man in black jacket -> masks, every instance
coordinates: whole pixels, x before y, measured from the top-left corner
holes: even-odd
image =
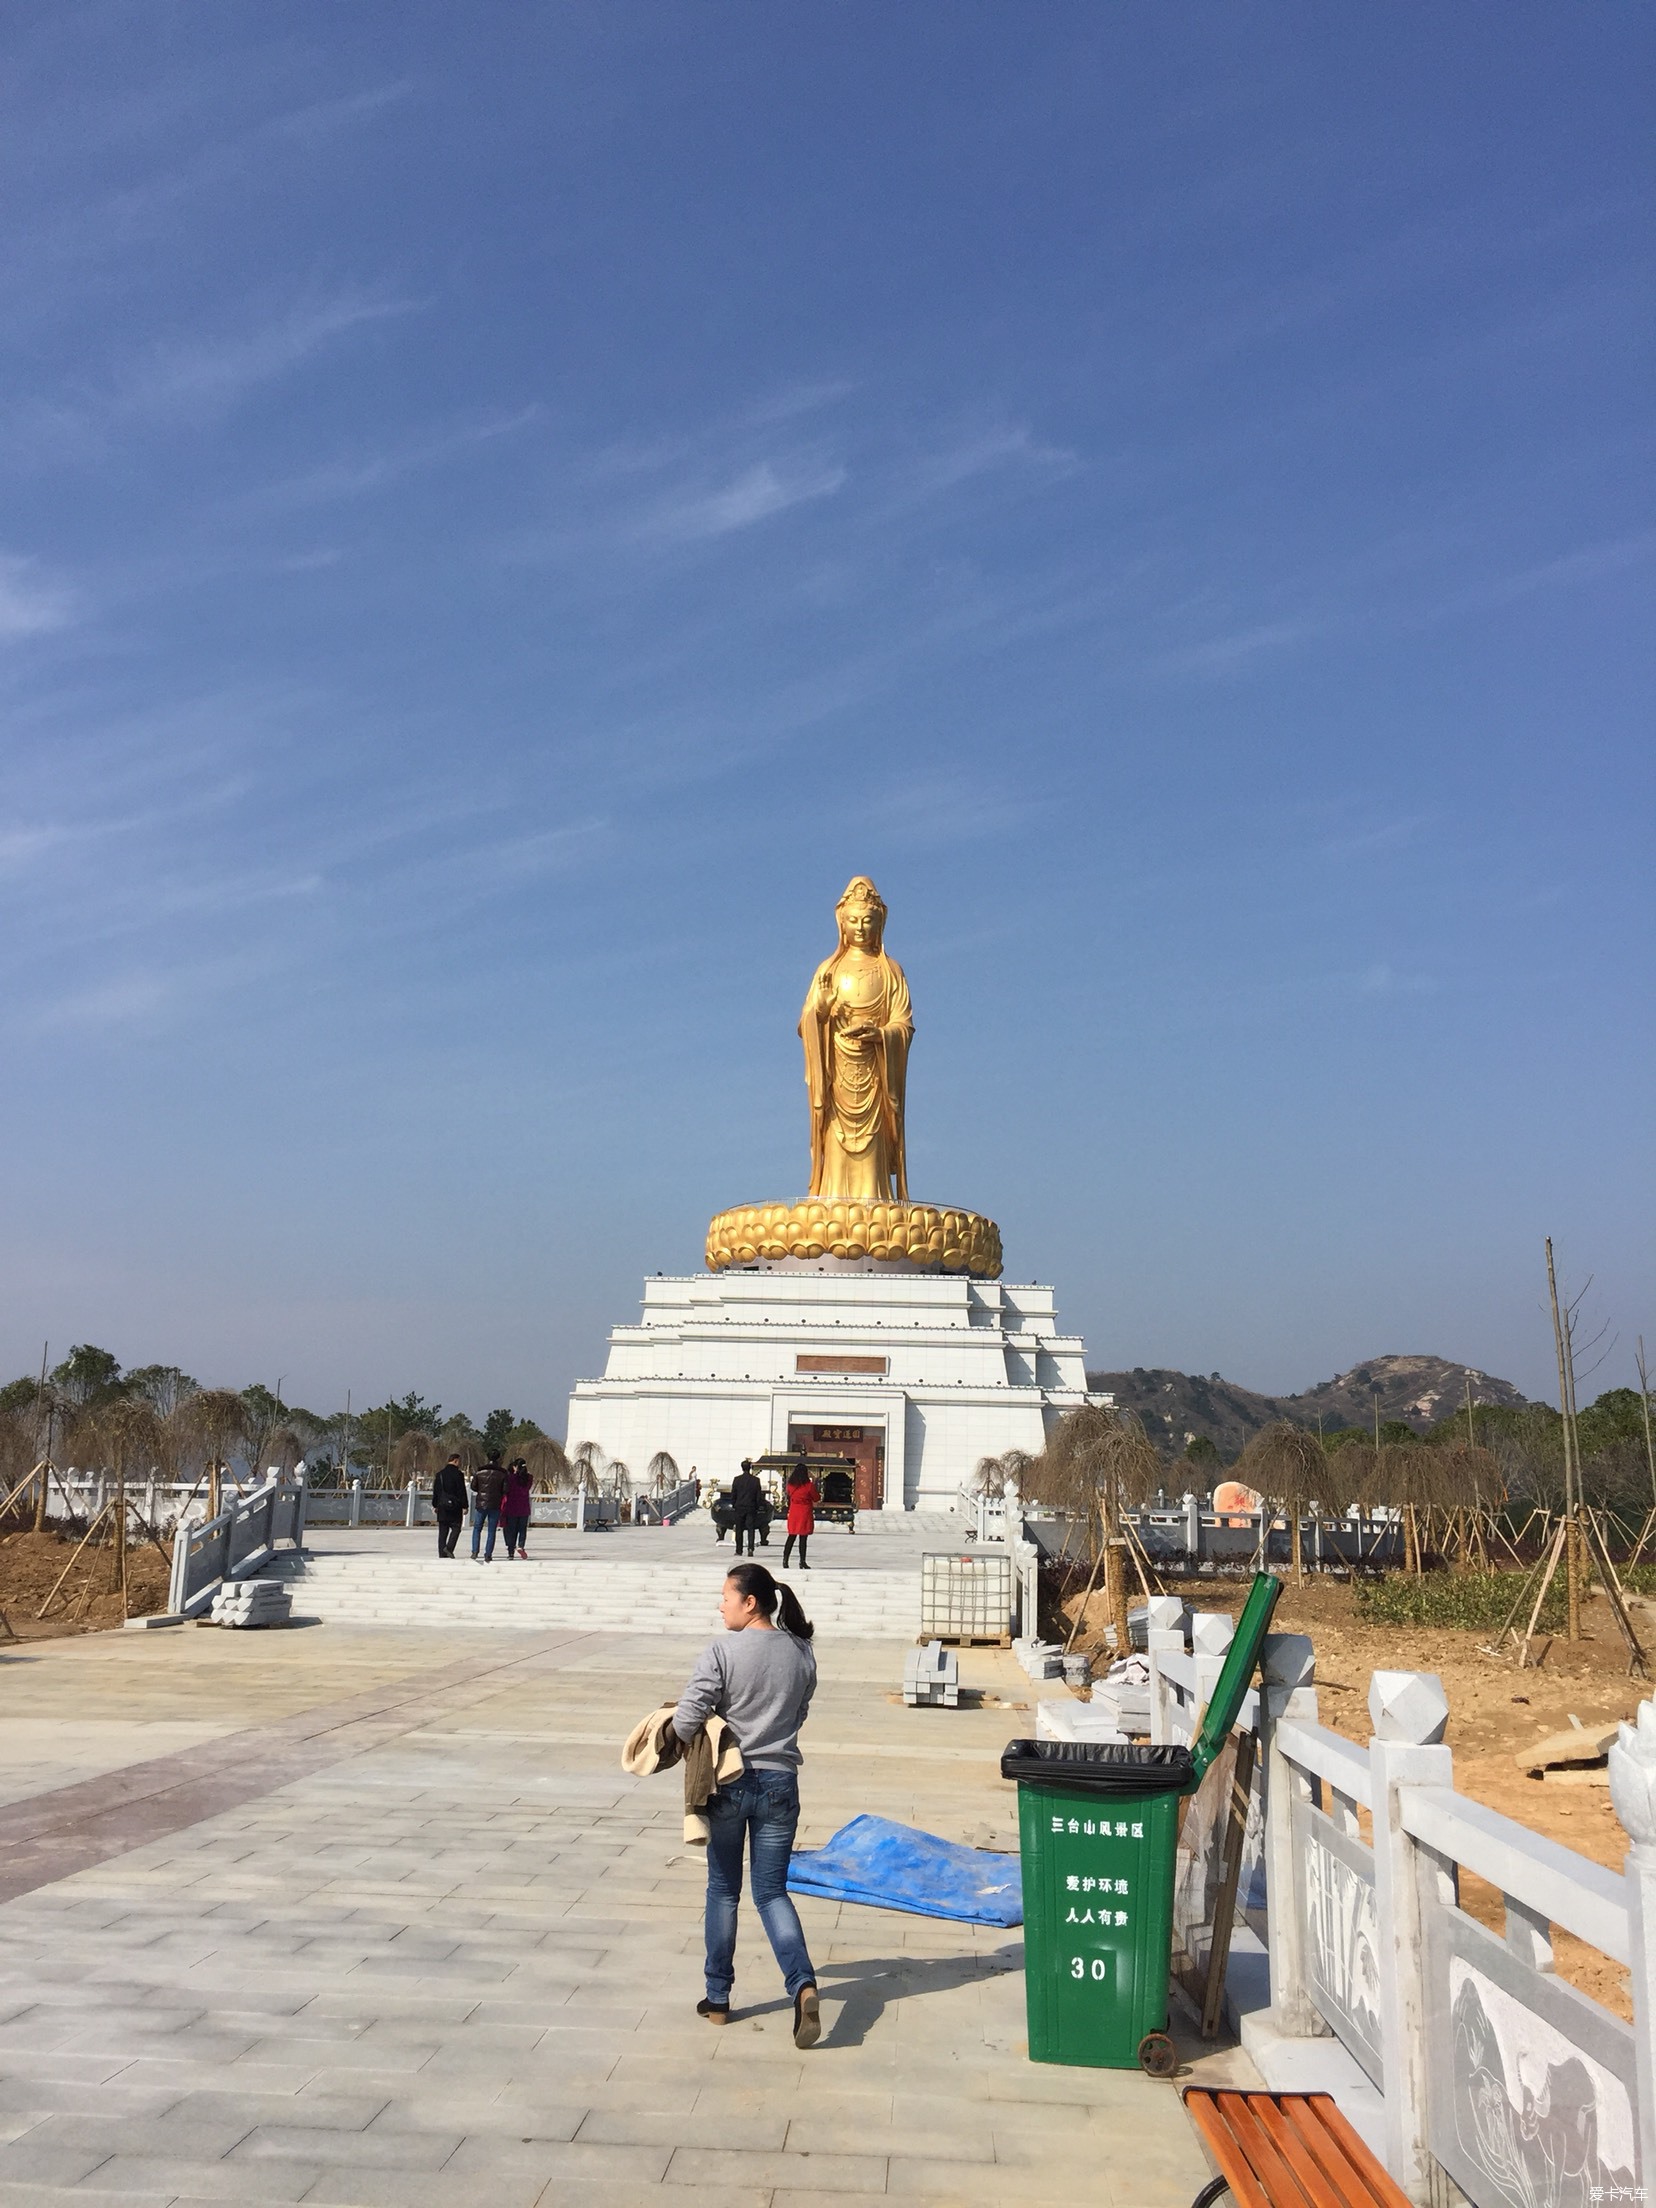
[[[455,1554],[460,1528],[467,1508],[467,1488],[459,1454],[455,1452],[433,1477],[432,1502],[438,1529],[438,1553],[440,1557],[451,1557]]]
[[[505,1485],[505,1469],[496,1450],[472,1477],[473,1505],[471,1523],[471,1553],[474,1560],[478,1560],[481,1537],[486,1526],[488,1539],[481,1561],[492,1561]]]
[[[736,1554],[743,1555],[744,1534],[746,1541],[745,1555],[752,1556],[755,1550],[755,1537],[759,1529],[764,1503],[763,1485],[751,1469],[751,1460],[743,1460],[741,1470],[730,1486],[730,1499]]]

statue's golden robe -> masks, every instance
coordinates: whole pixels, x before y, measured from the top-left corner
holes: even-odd
[[[907,1199],[904,1122],[907,1054],[913,1031],[909,989],[900,965],[881,950],[864,950],[843,940],[840,950],[816,969],[800,1022],[811,1116],[812,1175],[809,1194],[865,1200]]]

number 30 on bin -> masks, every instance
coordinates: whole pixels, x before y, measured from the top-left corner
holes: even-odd
[[[1106,1959],[1101,1957],[1092,1959],[1090,1967],[1084,1958],[1077,1956],[1070,1960],[1070,1974],[1073,1979],[1080,1980],[1090,1976],[1095,1981],[1102,1981],[1107,1977],[1108,1967]]]

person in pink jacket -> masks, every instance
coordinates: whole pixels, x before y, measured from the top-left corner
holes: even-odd
[[[783,1562],[783,1568],[787,1570],[796,1539],[798,1543],[800,1569],[807,1569],[807,1542],[814,1529],[814,1506],[819,1493],[804,1463],[801,1459],[790,1473],[787,1485],[787,1515]]]

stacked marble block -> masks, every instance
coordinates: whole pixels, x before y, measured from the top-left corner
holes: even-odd
[[[906,1706],[956,1708],[959,1704],[959,1676],[958,1657],[939,1640],[934,1639],[910,1652],[905,1662],[903,1700]]]
[[[242,1629],[283,1625],[290,1621],[291,1597],[286,1587],[275,1580],[225,1581],[215,1596],[210,1614],[211,1622],[219,1626]]]

